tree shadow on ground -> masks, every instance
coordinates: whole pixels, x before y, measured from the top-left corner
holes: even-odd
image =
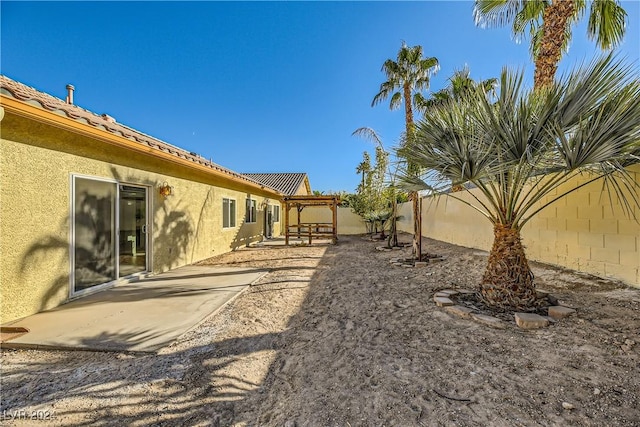
[[[34,361],[8,367],[3,364],[1,410],[9,412],[25,408],[53,409],[57,418],[56,424],[77,426],[90,424],[97,425],[204,425],[229,426],[237,416],[237,406],[249,396],[261,396],[262,381],[249,380],[236,368],[237,375],[229,375],[229,367],[236,364],[242,365],[246,359],[266,354],[273,358],[281,349],[285,332],[265,333],[245,337],[216,340],[215,336],[187,336],[186,340],[194,339],[194,346],[170,346],[153,355],[125,351],[105,352],[65,351],[48,352],[50,361],[44,363]],[[136,330],[96,336],[84,343],[108,350],[110,342],[128,340],[133,344],[152,337],[149,332]],[[282,266],[279,270],[286,272],[304,268],[310,276],[314,268]],[[2,350],[7,353],[14,350]]]
[[[427,269],[387,268],[395,254],[374,251],[376,243],[346,238],[343,245],[329,247],[312,275],[304,301],[282,331],[228,339],[186,333],[179,345],[171,346],[157,355],[132,355],[125,353],[99,353],[90,357],[80,352],[56,352],[47,364],[27,363],[9,368],[4,363],[2,409],[54,406],[62,425],[237,425],[280,426],[294,422],[298,425],[582,425],[638,425],[637,378],[628,372],[636,372],[637,353],[618,354],[610,340],[635,333],[637,304],[629,299],[619,302],[624,324],[599,307],[591,309],[585,304],[580,318],[541,332],[521,331],[514,327],[496,330],[450,315],[434,305],[431,298],[442,286],[470,285],[481,275],[484,258],[473,255],[476,251],[429,241],[429,245],[457,260],[435,264]],[[243,369],[227,370],[230,365],[242,362],[267,352],[272,356],[264,380],[246,380]],[[241,328],[255,321],[251,314],[232,312]],[[90,397],[85,405],[67,406],[64,396]],[[256,267],[268,262],[270,251],[252,253]],[[281,280],[289,270],[281,270],[264,280]],[[571,400],[577,408],[572,411],[563,410],[561,402]],[[596,385],[602,394],[595,398],[592,390]],[[261,283],[254,290],[269,289]],[[584,300],[593,304],[597,295]],[[216,316],[216,322],[231,319]],[[566,292],[567,299],[578,297]]]
[[[229,425],[234,415],[233,404],[260,385],[236,376],[223,375],[219,372],[247,353],[278,349],[278,334],[265,334],[253,337],[215,341],[181,351],[157,354],[69,351],[52,352],[51,363],[27,363],[2,375],[2,395],[0,410],[8,413],[26,408],[30,410],[37,408],[52,410],[60,424],[72,426],[92,425],[193,425],[203,423],[207,425]],[[142,339],[149,336],[142,331],[134,334],[113,334],[92,338],[90,343]],[[66,407],[65,401],[80,399],[88,404]],[[36,394],[36,400],[29,397]]]

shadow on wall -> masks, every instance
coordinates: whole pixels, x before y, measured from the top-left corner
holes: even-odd
[[[70,242],[62,236],[71,236],[70,230],[75,224],[75,243],[72,249],[75,260],[75,282],[73,286],[76,291],[88,288],[94,285],[116,280],[117,242],[114,224],[116,212],[115,197],[114,193],[101,194],[90,190],[80,190],[76,189],[74,205],[75,217],[72,224],[71,216],[67,215],[58,227],[58,232],[45,236],[29,246],[22,257],[16,285],[25,290],[28,286],[41,290],[37,295],[37,312],[49,309],[68,301],[69,289],[71,282],[69,256]],[[154,250],[154,271],[167,270],[177,265],[185,264],[187,249],[194,232],[188,213],[174,207],[169,207],[167,201],[160,197],[156,199],[151,215],[153,215],[153,231],[152,246]],[[50,277],[37,269],[48,262],[52,274]],[[112,168],[113,177],[120,182],[132,181],[123,178]],[[154,182],[142,183],[151,186],[151,192],[159,185]],[[55,268],[51,264],[51,259],[58,260]],[[112,215],[100,215],[106,211]],[[21,313],[25,315],[34,313]]]
[[[252,208],[245,206],[245,214],[242,219],[240,226],[236,228],[236,233],[229,246],[232,251],[242,247],[246,247],[253,243],[259,242],[264,239],[263,233],[264,229],[265,206],[255,206]],[[249,215],[253,216],[254,222],[247,222]],[[251,199],[251,194],[247,194],[246,197],[247,200]]]
[[[188,263],[186,255],[189,244],[195,232],[189,216],[185,211],[178,209],[182,202],[178,202],[175,207],[168,206],[167,201],[163,199],[153,218],[153,245],[154,263],[153,267],[155,272],[163,272]]]

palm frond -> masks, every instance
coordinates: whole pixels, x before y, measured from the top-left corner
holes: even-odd
[[[473,13],[474,20],[476,25],[482,28],[501,27],[506,25],[513,21],[514,17],[519,13],[528,2],[525,0],[476,0]]]
[[[373,128],[367,127],[361,127],[352,132],[352,136],[357,136],[362,138],[373,142],[379,145],[379,146],[383,146],[382,141],[378,134]]]
[[[606,50],[611,49],[616,46],[621,42],[625,32],[627,17],[627,13],[620,5],[619,1],[613,0],[593,0],[591,6],[591,12],[589,16],[588,27],[588,35],[591,40],[595,40],[602,50]]]
[[[403,101],[403,97],[402,93],[398,92],[396,92],[391,96],[390,105],[390,109],[394,110],[398,108],[399,108]]]

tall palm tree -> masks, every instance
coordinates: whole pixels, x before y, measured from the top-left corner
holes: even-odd
[[[535,299],[534,277],[528,265],[520,236],[521,229],[543,209],[589,183],[602,179],[611,193],[619,197],[623,206],[640,205],[639,185],[624,168],[640,161],[640,81],[638,71],[609,55],[573,72],[548,86],[544,91],[524,89],[522,73],[502,71],[498,98],[493,104],[480,89],[458,102],[435,108],[418,124],[413,144],[402,149],[402,154],[430,172],[420,179],[408,176],[404,179],[411,189],[428,188],[438,194],[445,194],[450,184],[473,184],[478,190],[465,190],[472,198],[464,199],[459,192],[447,194],[481,213],[494,227],[494,240],[487,266],[479,287],[484,298],[490,305],[525,309],[531,307]],[[578,176],[587,177],[583,184],[575,184]]]
[[[430,76],[437,72],[439,65],[438,59],[434,57],[423,58],[423,48],[419,45],[410,48],[404,41],[397,55],[397,60],[388,59],[383,63],[382,70],[388,79],[380,85],[380,92],[373,97],[372,106],[376,105],[389,97],[391,110],[397,109],[403,102],[405,109],[405,139],[410,142],[413,138],[415,128],[413,110],[415,98],[421,99],[420,91],[429,89]],[[413,193],[411,196],[413,203],[414,227],[413,252],[419,260],[422,254],[421,243],[421,223],[420,200],[418,193]],[[419,172],[414,163],[408,162],[408,172],[415,174]]]
[[[477,25],[485,27],[504,26],[512,23],[512,31],[517,38],[524,36],[528,30],[531,40],[531,50],[535,63],[534,86],[538,88],[552,84],[561,57],[568,47],[571,36],[571,26],[584,16],[589,2],[588,37],[596,42],[601,49],[608,50],[618,45],[624,36],[627,13],[617,0],[475,0],[474,17]]]

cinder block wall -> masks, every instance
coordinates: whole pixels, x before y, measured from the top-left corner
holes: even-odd
[[[556,265],[599,276],[620,280],[630,285],[640,287],[640,224],[633,219],[633,215],[640,220],[640,209],[636,206],[631,207],[631,216],[626,214],[621,203],[613,193],[610,198],[601,180],[587,185],[544,209],[524,227],[522,237],[529,259]],[[461,202],[445,197],[423,199],[423,236],[468,247],[489,250],[493,239],[492,225],[482,215]],[[400,230],[412,233],[412,219],[410,202],[400,206],[404,217],[400,224]],[[640,166],[636,165],[628,170],[636,182],[640,184]],[[459,196],[470,202],[474,199],[468,194],[459,193]],[[587,178],[583,177],[575,180],[585,182]],[[549,195],[547,201],[556,196]]]

